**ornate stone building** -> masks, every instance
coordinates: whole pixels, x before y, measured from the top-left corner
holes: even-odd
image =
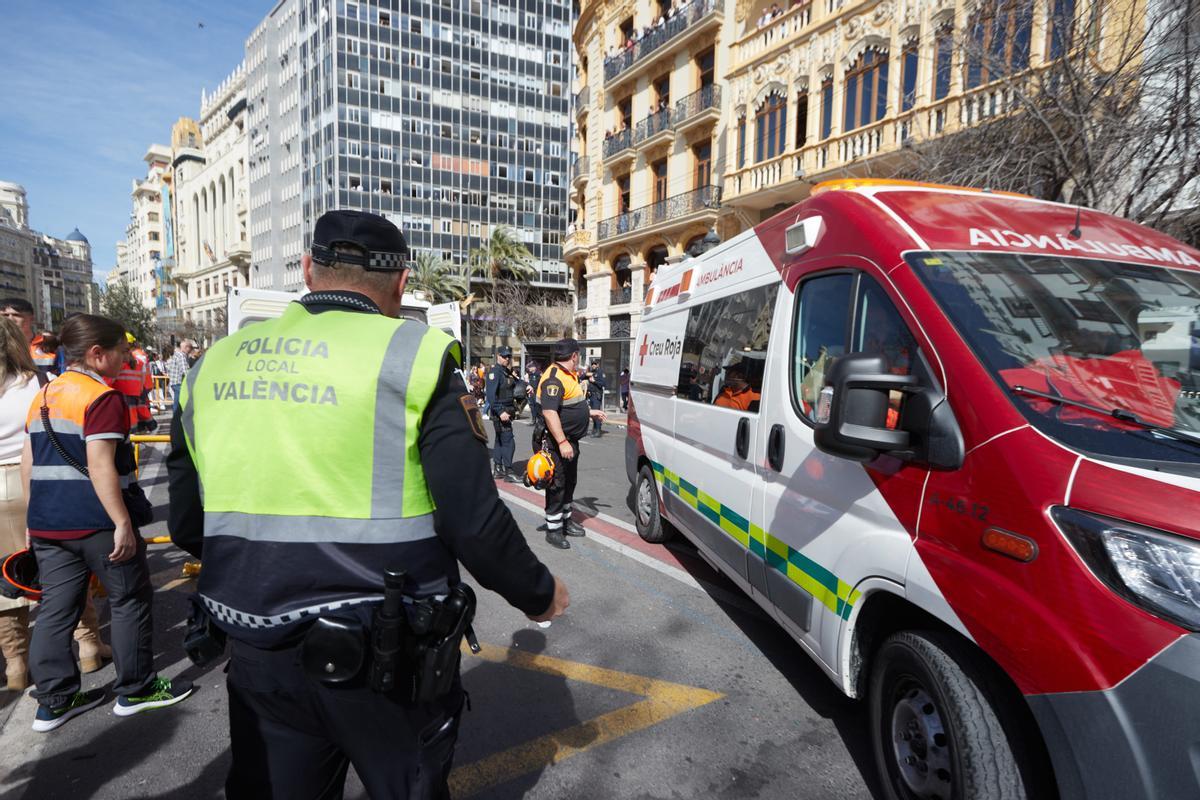
[[[668,257],[684,257],[711,228],[724,240],[806,197],[815,183],[832,178],[893,175],[911,143],[985,122],[1014,108],[1014,88],[997,73],[1014,74],[1057,56],[1072,35],[1097,35],[1104,23],[1097,4],[1076,0],[693,0],[683,7],[668,0],[582,0],[574,33],[577,58],[572,209],[574,216],[564,247],[577,292],[576,329],[587,340],[629,335],[640,317],[641,302],[653,271]]]

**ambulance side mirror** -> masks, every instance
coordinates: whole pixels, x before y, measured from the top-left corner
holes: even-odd
[[[915,376],[890,374],[882,356],[855,353],[836,359],[830,367],[816,407],[814,441],[818,449],[829,454],[858,461],[869,462],[881,454],[908,450],[910,438],[906,430],[887,428],[889,401],[892,392],[916,387],[919,381]]]
[[[831,365],[816,408],[814,441],[819,450],[836,456],[866,462],[885,454],[940,470],[958,469],[965,455],[962,436],[945,396],[939,390],[923,385],[915,375],[895,375],[889,372],[882,356],[857,353],[841,357]],[[899,413],[890,410],[894,391],[902,394]],[[897,421],[893,429],[888,427],[889,411]]]

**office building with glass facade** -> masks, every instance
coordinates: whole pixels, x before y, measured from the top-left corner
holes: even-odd
[[[330,208],[357,209],[387,215],[404,231],[414,252],[436,254],[465,270],[469,250],[485,243],[491,230],[507,226],[530,249],[537,270],[533,286],[568,291],[567,271],[560,258],[567,200],[570,5],[556,0],[466,0],[412,1],[282,0],[253,32],[246,45],[250,183],[251,285],[265,288],[301,289],[300,257],[309,244],[314,221]]]

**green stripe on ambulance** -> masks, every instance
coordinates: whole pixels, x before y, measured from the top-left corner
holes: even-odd
[[[752,523],[713,497],[659,463],[651,461],[651,465],[662,485],[736,541],[814,597],[833,613],[843,619],[848,619],[851,611],[861,594],[824,567]]]

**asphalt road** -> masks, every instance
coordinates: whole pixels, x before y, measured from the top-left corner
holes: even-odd
[[[453,787],[457,798],[616,798],[636,800],[675,798],[872,798],[874,777],[862,706],[843,697],[793,641],[682,544],[656,549],[630,535],[630,494],[623,467],[623,430],[610,425],[606,437],[584,440],[577,508],[586,517],[589,535],[564,552],[547,546],[539,529],[539,497],[522,488],[502,488],[533,549],[569,586],[573,600],[568,614],[544,630],[485,591],[475,626],[485,652],[464,659],[464,684],[472,698],[457,751]],[[179,577],[184,555],[167,544],[151,547],[151,567],[156,587],[156,663],[163,675],[192,677],[200,690],[176,708],[119,719],[105,705],[46,735],[30,732],[34,700],[0,692],[0,800],[219,798],[229,759],[222,666],[199,671],[186,660],[180,648],[187,597],[195,581]],[[166,503],[160,459],[150,456],[144,467],[154,502]],[[517,422],[518,461],[528,456],[529,425]],[[112,685],[112,667],[84,678],[86,687]],[[366,796],[352,773],[346,792],[349,799]],[[146,532],[161,532],[161,521]]]

